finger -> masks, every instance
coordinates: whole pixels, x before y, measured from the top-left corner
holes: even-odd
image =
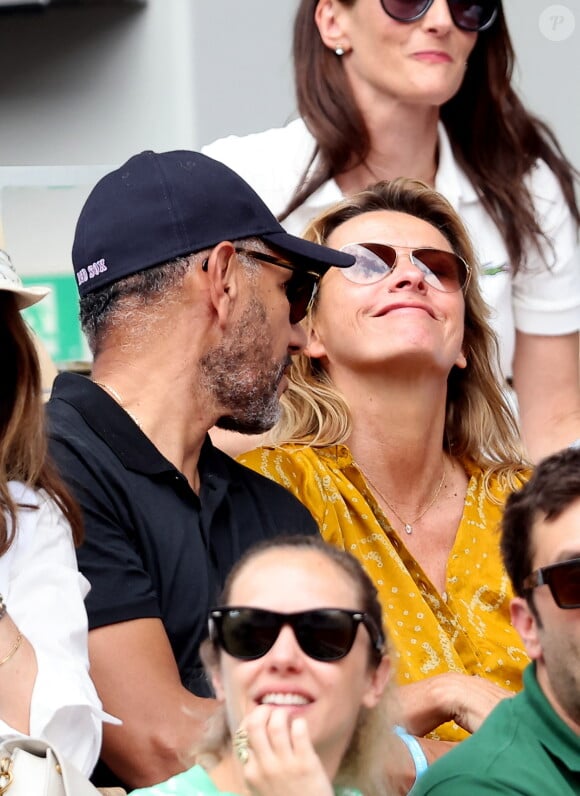
[[[260,742],[260,727],[267,723],[269,715],[271,709],[266,706],[259,706],[244,718],[233,735],[232,740],[232,744],[234,755],[239,762],[246,766],[252,757],[256,747]]]
[[[280,762],[289,760],[294,754],[291,736],[291,719],[288,710],[284,708],[274,708],[267,723],[266,728],[271,749],[274,755],[279,758]]]
[[[275,793],[286,793],[288,783],[287,779],[294,759],[288,754],[291,747],[289,736],[290,728],[286,715],[274,717],[275,713],[286,713],[288,712],[270,707],[266,710],[255,710],[246,721],[252,745],[250,758],[248,762],[243,768],[244,779],[252,794],[259,794],[263,796],[271,796]]]
[[[261,767],[268,767],[272,765],[272,761],[276,756],[272,748],[269,730],[269,726],[274,708],[265,705],[258,707],[247,716],[244,721],[244,725],[248,731],[252,752],[252,756]]]
[[[310,738],[310,734],[307,722],[303,717],[297,717],[291,722],[290,733],[290,738],[294,754],[302,760],[306,760],[310,756],[315,754],[313,745]]]

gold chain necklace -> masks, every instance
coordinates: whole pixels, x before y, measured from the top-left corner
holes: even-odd
[[[419,176],[416,178],[423,181],[432,187],[436,186],[435,185],[439,164],[438,152],[436,152],[435,163],[427,177]],[[379,177],[372,167],[371,167],[366,159],[361,163],[370,175],[375,183],[388,178],[384,176]]]
[[[93,382],[100,387],[111,396],[128,415],[137,426],[138,428],[142,430],[141,423],[137,419],[127,408],[124,404],[123,400],[117,391],[113,388],[105,383],[97,381]]]
[[[445,464],[444,462],[442,476],[434,493],[431,499],[424,509],[413,519],[409,522],[404,521],[391,504],[371,480],[363,469],[357,463],[357,466],[368,483],[384,502],[404,528],[405,532],[409,535],[413,533],[413,525],[421,519],[429,510],[433,506],[439,495],[443,486],[445,479]]]

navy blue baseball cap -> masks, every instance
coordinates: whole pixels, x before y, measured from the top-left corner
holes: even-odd
[[[146,151],[134,156],[118,169],[104,176],[92,190],[80,214],[76,227],[72,257],[79,293],[83,296],[134,273],[213,246],[222,241],[258,237],[284,255],[297,269],[314,270],[323,275],[330,266],[347,267],[355,263],[352,256],[287,233],[255,191],[237,174],[224,164],[197,152],[184,150],[159,153]]]

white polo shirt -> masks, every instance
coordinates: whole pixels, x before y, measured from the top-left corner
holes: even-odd
[[[529,244],[526,253],[526,267],[513,277],[506,247],[497,227],[482,205],[471,182],[455,161],[446,130],[439,124],[439,163],[435,186],[450,202],[465,223],[481,265],[481,290],[492,311],[491,323],[500,340],[500,364],[505,377],[511,377],[516,330],[536,335],[564,335],[580,329],[580,253],[576,227],[556,178],[545,162],[539,160],[526,178],[541,226],[553,246],[544,245],[541,253]],[[286,126],[242,137],[231,136],[215,141],[202,149],[203,153],[225,163],[242,176],[257,192],[276,216],[283,211],[292,197],[315,148],[315,140],[299,118]],[[344,197],[335,180],[328,180],[282,223],[293,234],[301,234],[309,221],[323,210]]]

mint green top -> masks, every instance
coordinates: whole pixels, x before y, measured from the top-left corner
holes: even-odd
[[[205,771],[201,766],[197,765],[184,772],[176,775],[157,785],[132,791],[129,796],[240,796],[233,793],[219,790]],[[336,796],[363,796],[358,790],[340,788],[335,790]]]

